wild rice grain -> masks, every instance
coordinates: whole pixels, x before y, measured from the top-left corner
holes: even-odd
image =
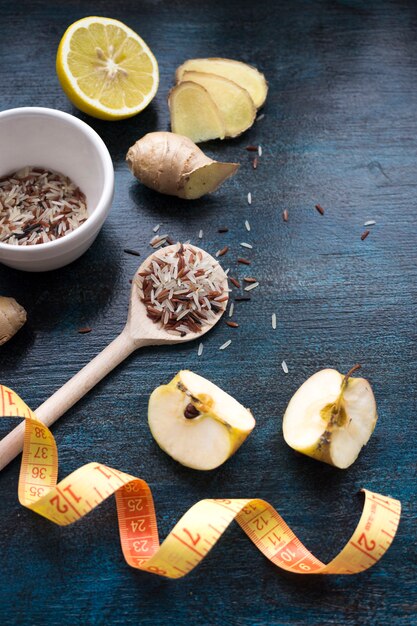
[[[252,166],[254,170],[256,170],[258,166],[258,157],[255,157],[252,162]]]
[[[238,263],[244,264],[246,265],[250,265],[251,263],[252,262],[244,258],[240,257],[237,258]]]
[[[249,283],[253,283],[257,282],[257,279],[253,277],[244,277],[244,282]]]
[[[282,215],[284,222],[288,222],[288,215],[289,217],[288,211],[289,210],[285,209],[282,214]]]
[[[234,328],[238,328],[239,326],[240,325],[236,322],[232,321],[226,321],[226,323],[229,327]]]
[[[219,350],[223,350],[227,348],[232,342],[232,340],[229,340],[227,341],[219,347]]]
[[[124,253],[129,254],[135,256],[141,256],[139,252],[135,250],[129,249],[123,249]]]
[[[248,151],[256,152],[258,149],[258,147],[254,145],[248,145],[245,149]]]
[[[228,251],[230,247],[226,246],[225,247],[217,251],[215,256],[218,257],[224,256]]]
[[[276,315],[274,312],[271,317],[272,328],[275,330],[277,326],[277,320]]]
[[[367,230],[362,233],[361,238],[362,241],[366,239],[370,233],[370,232],[371,231]]]
[[[227,227],[223,227],[218,229],[218,233],[227,233],[229,229]]]
[[[325,212],[323,208],[320,204],[316,204],[315,207],[318,212],[322,215],[324,215],[324,211]]]
[[[232,277],[229,277],[230,282],[237,288],[240,288],[241,286],[241,285],[238,280]]]
[[[77,332],[80,334],[86,334],[91,332],[92,330],[92,328],[88,327],[82,327],[84,328],[79,328]]]

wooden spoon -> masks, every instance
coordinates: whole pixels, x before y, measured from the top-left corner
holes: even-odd
[[[132,286],[129,307],[127,322],[121,334],[101,352],[97,356],[36,409],[37,418],[48,426],[52,424],[89,391],[111,371],[133,352],[142,346],[182,343],[196,339],[210,330],[219,320],[227,305],[227,300],[223,302],[216,319],[204,324],[198,332],[189,332],[183,337],[172,335],[152,321],[147,315],[146,308],[139,295],[138,274],[146,269],[152,260],[176,249],[177,244],[159,250],[147,258],[138,269],[132,282]],[[0,471],[22,451],[25,426],[23,422],[0,441]],[[227,277],[217,260],[200,248],[184,244],[184,248],[188,247],[203,254],[203,260],[209,260],[212,266],[216,267],[222,280],[222,286],[228,296]]]

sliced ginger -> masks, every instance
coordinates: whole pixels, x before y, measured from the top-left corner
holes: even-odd
[[[198,143],[218,138],[223,139],[226,133],[225,128],[225,124],[217,106],[206,89],[199,84],[188,81],[184,81],[174,87],[170,92],[168,99],[171,117],[171,127],[173,132],[190,138],[193,142]]]
[[[225,132],[227,137],[236,137],[249,128],[254,122],[256,114],[256,109],[252,99],[247,90],[241,87],[233,81],[218,75],[194,71],[185,71],[182,80],[197,83],[205,88],[217,106],[225,125]]]
[[[179,82],[184,79],[184,73],[189,71],[209,73],[224,77],[236,83],[240,86],[248,91],[257,109],[261,107],[264,103],[268,92],[268,86],[264,75],[255,68],[245,63],[229,59],[219,58],[204,58],[200,59],[190,59],[184,62],[176,71],[176,81]]]
[[[224,181],[235,173],[240,165],[236,163],[224,163],[215,161],[209,158],[187,137],[168,132],[154,132],[146,135],[139,140],[129,149],[126,159],[133,174],[146,186],[162,193],[186,199],[195,199],[218,188]]]

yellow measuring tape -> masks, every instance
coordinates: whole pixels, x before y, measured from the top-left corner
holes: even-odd
[[[16,393],[0,384],[0,415],[25,418],[25,435],[18,493],[21,504],[63,527],[79,520],[112,494],[116,495],[117,509],[122,550],[127,563],[134,568],[170,578],[180,578],[195,568],[219,539],[234,518],[254,544],[269,560],[282,569],[299,574],[353,574],[368,569],[380,559],[392,543],[399,523],[401,508],[400,501],[364,489],[365,499],[363,511],[356,530],[342,551],[327,566],[307,550],[272,506],[262,499],[206,499],[198,502],[185,513],[163,542],[159,544],[156,516],[151,491],[146,481],[98,463],[90,463],[78,469],[57,484],[58,456],[56,444],[53,435]]]

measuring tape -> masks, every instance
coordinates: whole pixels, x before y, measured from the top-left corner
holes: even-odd
[[[186,512],[163,542],[159,543],[156,517],[151,490],[145,481],[99,463],[90,463],[81,467],[57,484],[58,456],[56,444],[53,435],[16,393],[0,384],[0,415],[25,418],[25,430],[23,454],[19,479],[18,495],[21,504],[62,527],[79,520],[111,495],[115,493],[122,551],[128,564],[135,568],[170,578],[181,578],[197,566],[216,543],[234,519],[260,551],[279,568],[298,574],[355,574],[370,568],[381,558],[393,541],[400,520],[401,505],[398,500],[363,489],[365,496],[364,508],[356,530],[342,551],[327,566],[307,550],[272,506],[262,499],[207,499],[199,501]]]

